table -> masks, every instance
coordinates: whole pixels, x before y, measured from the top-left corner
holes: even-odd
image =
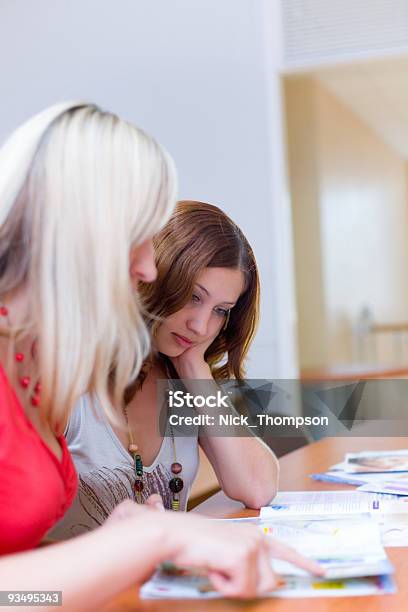
[[[247,602],[228,600],[201,601],[157,600],[143,601],[139,600],[136,588],[127,590],[102,609],[107,611],[170,612],[244,612],[293,612],[297,611],[330,612],[346,611],[351,612],[400,612],[408,609],[408,548],[388,548],[387,552],[396,569],[396,581],[398,592],[394,595],[372,597],[304,599],[276,599],[272,598]],[[356,452],[362,450],[387,450],[408,448],[408,438],[326,438],[288,454],[281,458],[280,490],[320,490],[351,489],[351,487],[317,482],[309,478],[310,473],[326,471],[330,465],[337,463],[342,459],[345,452]],[[199,506],[194,510],[210,516],[257,516],[257,512],[243,508],[242,504],[232,501],[220,492]]]
[[[319,368],[301,370],[300,379],[302,383],[309,383],[326,382],[330,383],[337,382],[357,382],[361,380],[408,378],[408,365],[381,364],[365,363],[352,363],[350,364],[340,364],[333,366],[326,366]]]

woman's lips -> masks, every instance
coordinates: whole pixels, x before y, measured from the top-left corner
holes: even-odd
[[[179,345],[180,346],[184,348],[190,348],[194,343],[187,338],[178,334],[174,332],[172,332],[172,334],[175,340]]]

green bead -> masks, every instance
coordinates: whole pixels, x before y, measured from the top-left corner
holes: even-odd
[[[135,470],[137,475],[142,475],[143,473],[143,465],[141,456],[138,453],[134,458],[135,466]]]

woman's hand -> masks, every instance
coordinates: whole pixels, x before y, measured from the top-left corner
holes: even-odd
[[[211,379],[212,377],[210,368],[204,358],[205,353],[217,336],[218,332],[217,334],[209,338],[205,342],[199,343],[187,349],[180,355],[171,359],[174,366],[175,367],[180,378],[185,380],[192,379],[200,380],[203,379]]]
[[[184,523],[182,546],[171,560],[177,565],[205,569],[214,588],[225,596],[247,598],[265,594],[278,586],[279,582],[271,567],[271,558],[273,557],[286,560],[321,577],[325,571],[315,562],[302,556],[292,549],[277,541],[270,536],[263,534],[259,528],[255,526],[219,523],[201,518],[188,516],[189,521]]]
[[[175,513],[166,511],[157,516],[157,505],[160,496],[151,496],[152,506],[141,506],[129,500],[119,505],[105,524],[113,526],[119,520],[123,523],[128,522],[129,533],[137,532],[135,521],[139,530],[145,525],[147,531],[153,526],[163,530],[163,557],[160,561],[170,561],[176,565],[206,571],[213,587],[225,596],[232,597],[249,598],[267,593],[278,586],[278,579],[272,570],[271,561],[273,557],[285,560],[319,576],[324,576],[324,569],[313,561],[306,558],[268,535],[263,534],[259,528],[251,525],[229,524],[215,521],[196,515]]]
[[[126,499],[117,505],[103,525],[109,525],[118,521],[122,521],[136,516],[138,512],[138,505],[130,499]],[[161,511],[165,510],[161,496],[158,494],[151,494],[144,504],[145,507],[156,510]]]

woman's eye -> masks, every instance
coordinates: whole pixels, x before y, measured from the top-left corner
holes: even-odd
[[[198,302],[200,301],[200,297],[198,295],[194,294],[193,293],[191,300],[194,302]]]
[[[229,313],[229,310],[221,308],[216,308],[215,311],[218,315],[223,317],[227,317]]]

